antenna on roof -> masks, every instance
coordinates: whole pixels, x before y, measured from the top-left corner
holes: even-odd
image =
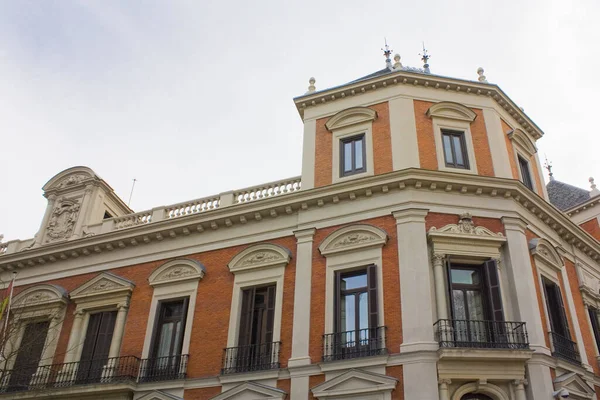
[[[422,56],[421,60],[424,62],[423,68],[426,73],[430,73],[430,71],[428,61],[430,57],[431,56],[427,54],[427,50],[424,45],[424,42],[422,42],[423,53],[421,54],[422,53],[418,54]]]
[[[390,56],[392,54],[392,50],[390,50],[388,44],[387,45],[387,40],[384,36],[385,48],[384,50],[382,47],[383,54],[386,59],[386,67],[391,70],[393,69]]]
[[[552,171],[552,164],[548,159],[546,155],[543,156],[545,156],[545,160],[544,167],[548,171],[549,175],[549,179],[550,181],[554,181],[554,179]]]
[[[132,197],[135,185],[135,184],[137,180],[136,178],[133,178],[133,182],[132,187],[130,194],[130,195],[127,205],[129,208],[131,201]]]

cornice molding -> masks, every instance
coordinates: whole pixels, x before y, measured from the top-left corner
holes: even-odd
[[[477,114],[467,107],[461,104],[454,102],[443,101],[433,105],[427,110],[426,115],[430,118],[442,118],[458,120],[465,121],[470,123],[474,121],[477,116]]]
[[[561,271],[564,265],[562,258],[558,252],[552,244],[548,240],[541,238],[536,238],[529,241],[529,245],[530,253],[534,256],[534,260],[542,262],[559,272]]]
[[[537,140],[543,136],[543,132],[497,85],[466,80],[401,71],[397,71],[386,75],[340,86],[304,95],[293,98],[299,113],[303,118],[305,109],[348,97],[355,96],[396,85],[410,85],[426,87],[432,90],[447,90],[479,96],[486,96],[492,98],[528,132]]]
[[[230,272],[235,273],[244,272],[249,270],[253,270],[276,267],[285,266],[291,261],[291,252],[287,249],[281,246],[268,243],[262,243],[260,244],[252,245],[239,253],[232,259],[228,265]]]
[[[384,246],[388,237],[386,232],[379,228],[371,225],[363,224],[354,224],[336,230],[326,237],[320,245],[319,248],[320,253],[324,256],[341,253],[355,251],[361,249]]]
[[[436,191],[494,198],[500,197],[515,201],[529,213],[533,214],[565,240],[596,261],[600,260],[600,243],[572,221],[563,213],[524,186],[521,182],[511,179],[471,175],[442,171],[434,171],[411,168],[386,174],[367,177],[324,187],[298,191],[284,196],[264,199],[256,201],[165,220],[79,239],[47,245],[25,251],[0,255],[0,270],[16,270],[79,257],[92,257],[103,252],[112,251],[169,240],[173,240],[193,234],[209,235],[212,230],[225,229],[252,221],[258,223],[267,222],[271,219],[325,206],[342,205],[361,197],[381,196],[403,190],[426,190],[432,193]],[[506,222],[515,218],[507,217]]]
[[[181,258],[166,262],[151,273],[148,279],[151,286],[165,285],[179,283],[183,281],[199,280],[203,278],[206,270],[204,266],[198,261],[185,258]]]
[[[373,121],[378,117],[377,112],[367,107],[352,107],[341,111],[329,118],[325,125],[328,130],[331,131],[353,125]]]
[[[537,153],[537,148],[534,141],[529,134],[520,129],[516,129],[511,131],[507,134],[510,140],[512,140],[525,152],[528,157],[530,157],[536,153]]]

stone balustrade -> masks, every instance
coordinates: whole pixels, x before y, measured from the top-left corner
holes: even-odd
[[[197,214],[217,209],[274,197],[299,191],[301,187],[301,176],[291,178],[246,188],[223,193],[216,195],[166,206],[157,207],[152,209],[122,216],[105,219],[101,222],[83,227],[82,237],[88,237],[156,222],[168,219],[173,219],[189,215]],[[0,244],[0,256],[25,250],[40,245],[34,243],[34,238],[25,240],[15,240]]]

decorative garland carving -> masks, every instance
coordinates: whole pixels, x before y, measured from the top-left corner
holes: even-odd
[[[79,215],[80,207],[79,203],[69,200],[63,198],[59,198],[56,205],[53,210],[46,231],[46,242],[68,239],[72,234]]]
[[[381,229],[371,225],[361,224],[359,225],[353,225],[341,228],[330,234],[320,245],[319,249],[322,255],[326,255],[336,253],[377,246],[383,246],[387,240],[387,234]]]
[[[505,236],[500,232],[494,233],[487,228],[480,226],[475,226],[470,213],[467,212],[460,215],[458,224],[450,224],[438,229],[435,227],[430,228],[429,232],[449,233],[469,235],[488,237],[497,237],[501,238]]]
[[[277,245],[265,243],[267,244],[260,244],[248,247],[233,258],[228,265],[230,271],[234,273],[245,270],[272,267],[286,265],[288,264],[291,258],[289,250]]]
[[[168,262],[162,265],[153,272],[148,279],[151,285],[164,284],[186,280],[200,279],[204,276],[205,270],[204,266],[197,261],[189,259],[177,259]]]
[[[59,188],[63,188],[81,183],[87,176],[80,174],[76,174],[78,175],[72,175],[62,180],[57,186]]]
[[[245,258],[241,260],[241,265],[246,266],[264,263],[272,261],[284,260],[284,257],[279,253],[272,251],[259,251],[261,252],[256,252],[249,255]]]

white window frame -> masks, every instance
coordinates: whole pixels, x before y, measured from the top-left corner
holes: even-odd
[[[373,143],[372,130],[372,122],[367,122],[332,131],[332,182],[337,183],[368,176],[374,175]],[[364,134],[365,158],[364,162],[366,167],[365,171],[344,176],[342,175],[341,166],[341,144],[342,140]]]
[[[537,181],[533,174],[531,163],[531,158],[526,155],[526,153],[522,152],[520,148],[515,150],[515,157],[519,176],[519,180],[524,184],[524,180],[519,160],[519,157],[523,158],[527,163],[527,171],[529,175],[532,186],[531,190],[537,193]]]
[[[154,287],[142,353],[142,358],[147,360],[150,356],[152,340],[155,334],[154,330],[158,307],[161,301],[175,300],[180,298],[189,297],[181,354],[189,354],[191,335],[192,330],[198,285],[205,273],[205,268],[199,261],[188,259],[177,259],[168,262],[159,267],[150,275],[149,279],[150,285]]]
[[[227,266],[234,275],[234,280],[227,343],[227,348],[237,347],[239,335],[239,329],[242,304],[242,291],[247,288],[275,284],[276,289],[273,330],[273,342],[281,341],[281,324],[284,284],[285,267],[289,264],[291,257],[291,252],[281,246],[272,244],[258,244],[249,247],[237,254]]]
[[[434,131],[437,158],[438,162],[438,169],[443,171],[469,173],[474,174],[478,173],[477,168],[476,157],[470,127],[470,123],[464,121],[436,118],[438,117],[433,117],[432,119]],[[442,137],[442,132],[443,130],[463,132],[468,161],[469,168],[461,168],[447,167],[444,152]]]

